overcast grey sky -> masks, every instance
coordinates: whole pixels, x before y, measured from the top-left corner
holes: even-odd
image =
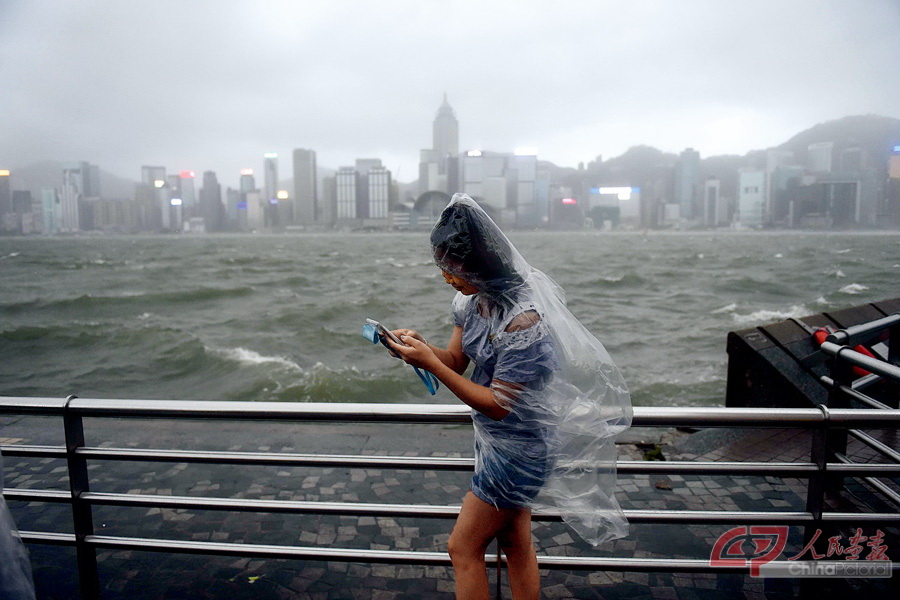
[[[815,124],[853,114],[900,115],[900,0],[763,0],[575,1],[559,0],[255,1],[0,0],[0,168],[20,167],[42,159],[86,160],[118,175],[138,179],[142,164],[163,165],[169,172],[214,170],[225,185],[236,185],[239,168],[261,169],[264,152],[279,152],[281,178],[291,178],[290,151],[299,147],[317,150],[319,164],[333,169],[363,157],[379,157],[401,182],[416,179],[419,150],[431,146],[431,124],[445,92],[460,122],[460,148],[511,151],[518,147],[537,147],[540,158],[565,166],[618,155],[633,145],[646,144],[674,153],[693,146],[704,156],[768,148]]]

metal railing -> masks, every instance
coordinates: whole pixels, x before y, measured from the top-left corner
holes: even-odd
[[[100,587],[96,553],[101,548],[306,560],[450,566],[449,556],[442,552],[289,546],[100,535],[93,522],[94,507],[106,506],[267,513],[454,519],[459,506],[278,500],[99,492],[90,491],[88,461],[112,461],[294,467],[330,467],[454,471],[471,471],[473,458],[373,456],[104,447],[86,442],[84,423],[85,418],[270,421],[322,423],[471,424],[469,408],[459,405],[432,405],[218,402],[83,399],[72,396],[65,399],[0,397],[0,414],[59,417],[63,421],[65,444],[47,446],[12,444],[0,447],[4,456],[65,460],[70,490],[9,488],[2,491],[7,500],[70,504],[74,532],[20,531],[22,539],[29,543],[75,546],[82,598],[99,598]],[[806,511],[625,510],[630,523],[637,524],[795,525],[805,527],[806,537],[824,525],[875,524],[900,524],[900,512],[829,512],[824,499],[827,487],[848,477],[859,478],[887,502],[900,508],[900,498],[889,479],[900,477],[900,453],[862,429],[898,429],[900,411],[867,395],[864,390],[884,380],[900,385],[900,314],[832,334],[821,349],[834,358],[831,374],[820,379],[831,391],[828,406],[804,409],[681,407],[635,407],[634,427],[672,428],[677,427],[781,428],[811,430],[810,460],[793,462],[715,461],[619,461],[618,472],[623,475],[765,476],[806,480]],[[750,565],[713,566],[705,559],[568,556],[539,556],[539,567],[547,569],[712,573],[717,572],[748,573]],[[848,434],[888,461],[858,464],[846,456]],[[851,348],[884,336],[887,329],[890,346],[888,361],[872,358]],[[559,513],[535,513],[534,521],[560,521]],[[869,372],[862,378],[853,375],[854,365]],[[487,563],[498,567],[503,560],[499,553]]]
[[[91,492],[86,469],[89,461],[140,461],[240,465],[317,466],[389,469],[472,470],[472,458],[325,455],[100,447],[86,444],[83,423],[84,418],[140,418],[312,422],[469,424],[469,410],[464,406],[373,404],[312,404],[81,399],[71,397],[65,400],[41,398],[0,398],[0,414],[60,416],[64,423],[66,446],[3,445],[4,456],[66,459],[70,490],[32,489],[4,489],[7,500],[71,504],[74,533],[21,531],[22,539],[29,543],[75,546],[82,598],[99,598],[96,550],[119,549],[309,560],[449,566],[449,557],[443,552],[307,547],[111,536],[99,534],[93,523],[92,508],[106,506],[358,516],[373,516],[454,519],[460,507],[346,502],[320,502]],[[619,461],[619,474],[718,475],[756,475],[809,480],[806,511],[625,510],[627,518],[634,524],[679,523],[683,524],[790,525],[814,527],[867,523],[881,525],[900,524],[900,512],[859,513],[827,511],[822,500],[824,475],[873,478],[900,477],[900,463],[859,464],[811,460],[807,462],[772,462]],[[825,434],[834,430],[896,428],[900,423],[900,411],[860,409],[774,409],[687,407],[679,408],[635,407],[634,427],[680,427],[795,428],[812,430],[811,456],[824,456]],[[683,572],[748,572],[748,566],[711,566],[709,560],[700,559],[539,556],[539,566],[548,569]],[[547,512],[534,515],[534,521],[559,521],[559,515]],[[487,558],[490,565],[501,564],[501,556]]]

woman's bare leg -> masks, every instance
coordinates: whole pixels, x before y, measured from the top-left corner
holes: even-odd
[[[540,593],[540,578],[536,555],[531,536],[531,509],[519,509],[512,514],[508,523],[498,535],[498,543],[506,556],[509,579],[512,595],[515,600],[538,600]]]
[[[450,538],[448,548],[454,569],[457,600],[488,600],[490,594],[484,556],[487,547],[493,539],[498,538],[507,555],[511,588],[515,600],[528,600],[537,599],[539,595],[539,576],[530,533],[530,511],[526,509],[498,509],[480,499],[470,491],[466,495],[458,518]]]

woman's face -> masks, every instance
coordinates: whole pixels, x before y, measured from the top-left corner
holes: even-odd
[[[467,296],[475,294],[479,291],[476,288],[463,279],[442,269],[441,271],[447,284],[451,286],[458,291]]]

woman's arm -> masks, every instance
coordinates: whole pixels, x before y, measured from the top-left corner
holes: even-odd
[[[501,420],[511,412],[499,404],[494,390],[471,381],[450,365],[455,364],[454,347],[458,343],[461,355],[461,327],[456,327],[447,350],[450,359],[447,363],[434,351],[433,347],[412,336],[400,337],[406,345],[401,346],[389,341],[393,350],[409,364],[428,370],[433,374],[452,392],[463,402],[491,419]],[[467,366],[468,359],[464,358]]]

